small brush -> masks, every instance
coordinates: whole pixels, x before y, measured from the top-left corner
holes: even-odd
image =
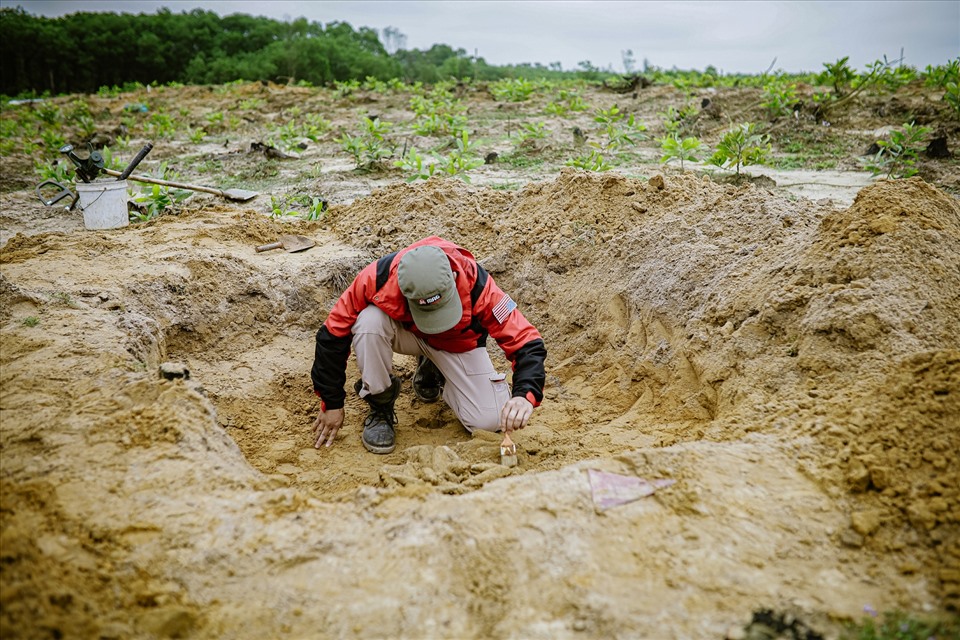
[[[500,446],[501,464],[506,467],[515,467],[518,463],[516,445],[510,438],[509,432],[505,432],[504,438]]]

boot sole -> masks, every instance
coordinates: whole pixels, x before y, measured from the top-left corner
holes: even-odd
[[[369,444],[365,439],[361,438],[363,444],[366,449],[370,452],[376,454],[388,454],[393,452],[396,448],[396,444],[391,445],[387,446],[377,446]]]
[[[414,394],[417,399],[424,403],[430,404],[437,402],[441,396],[440,392],[435,396],[431,398],[425,396],[420,393],[416,387],[414,387]]]
[[[440,398],[442,394],[442,383],[437,388],[437,395],[433,397],[429,397],[421,394],[419,389],[416,383],[412,384],[415,397],[424,403],[431,404],[437,402]],[[414,373],[413,380],[415,381],[419,375],[422,367],[427,365],[429,363],[436,371],[436,366],[431,363],[422,356],[420,357],[425,359],[421,363],[419,361]],[[443,379],[438,370],[436,375],[440,375],[441,380]]]

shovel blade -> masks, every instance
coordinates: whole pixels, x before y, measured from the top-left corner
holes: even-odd
[[[315,246],[315,241],[305,236],[299,235],[284,235],[280,240],[284,249],[289,252],[296,252],[305,250]]]
[[[275,242],[255,247],[258,253],[275,249],[282,248],[289,252],[296,252],[305,250],[315,246],[315,241],[305,236],[299,235],[282,235],[277,242]]]
[[[240,189],[221,190],[223,197],[233,201],[246,202],[258,196],[258,192],[256,192]]]

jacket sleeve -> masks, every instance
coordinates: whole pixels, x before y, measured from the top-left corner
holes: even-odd
[[[376,286],[376,263],[372,263],[363,269],[339,298],[316,336],[315,358],[311,371],[311,375],[314,391],[323,401],[323,410],[343,408],[346,395],[344,389],[346,378],[346,367],[352,343],[352,335],[351,331],[359,313],[368,305]]]
[[[482,325],[498,344],[513,366],[512,396],[525,398],[535,406],[539,406],[542,401],[545,378],[546,349],[540,333],[522,314],[513,300],[499,288],[491,276],[488,281],[475,306],[475,311]]]

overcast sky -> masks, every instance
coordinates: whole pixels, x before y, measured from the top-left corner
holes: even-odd
[[[960,0],[928,1],[676,1],[672,2],[540,0],[327,1],[245,0],[0,0],[0,7],[21,6],[32,15],[55,16],[81,11],[127,13],[153,13],[161,6],[177,13],[199,7],[223,15],[242,13],[288,21],[300,17],[324,24],[335,21],[378,29],[395,27],[406,36],[406,49],[427,49],[437,42],[466,50],[493,64],[560,62],[564,69],[575,69],[584,59],[599,67],[623,71],[623,51],[632,50],[638,69],[645,59],[656,67],[703,70],[709,64],[726,73],[760,73],[776,61],[774,68],[790,72],[823,71],[823,64],[849,55],[851,66],[862,71],[867,64],[880,58],[897,59],[903,49],[904,63],[922,71],[927,65],[941,65],[960,55]]]

